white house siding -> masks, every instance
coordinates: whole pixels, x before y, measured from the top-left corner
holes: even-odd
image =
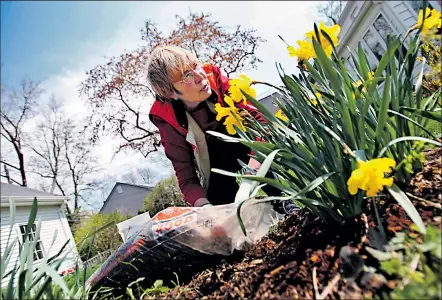
[[[41,224],[40,239],[42,243],[44,254],[51,256],[56,254],[61,249],[68,239],[72,239],[67,248],[74,248],[73,252],[68,255],[70,259],[66,260],[61,266],[60,271],[64,269],[71,268],[74,263],[77,256],[75,245],[68,223],[60,205],[53,205],[49,206],[39,206],[35,224],[41,218]],[[30,207],[26,206],[22,207],[18,206],[16,209],[16,213],[10,239],[11,241],[20,236],[19,225],[26,224],[28,220],[30,211]],[[6,246],[10,230],[11,221],[9,207],[1,207],[1,250],[2,256]],[[6,272],[12,269],[18,254],[18,246],[16,246],[13,251],[10,262],[6,268]],[[54,241],[54,235],[57,230],[57,235]]]
[[[394,11],[397,18],[400,23],[403,27],[404,32],[417,23],[417,15],[409,5],[404,1],[386,1],[385,5],[392,9],[392,11]]]

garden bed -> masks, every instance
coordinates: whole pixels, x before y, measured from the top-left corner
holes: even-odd
[[[219,264],[196,274],[191,281],[162,295],[165,298],[177,297],[190,298],[257,298],[314,298],[320,295],[335,298],[352,298],[371,297],[377,292],[388,290],[398,284],[394,280],[380,281],[374,276],[363,284],[355,284],[348,280],[342,280],[343,271],[347,272],[351,264],[343,264],[339,254],[343,246],[351,246],[351,253],[358,252],[368,266],[375,266],[378,262],[367,253],[366,246],[372,246],[367,238],[368,229],[365,224],[372,228],[376,226],[372,205],[368,202],[365,212],[367,218],[365,223],[364,217],[343,228],[331,228],[307,211],[292,215],[280,222],[278,230],[268,235],[253,247],[245,252],[226,259]],[[427,160],[422,171],[415,175],[403,190],[412,194],[411,199],[426,225],[431,224],[439,228],[441,224],[441,213],[440,206],[442,202],[441,159],[441,148],[426,151]],[[388,196],[379,196],[377,205],[388,239],[392,238],[396,232],[409,230],[412,223],[405,212],[397,202]],[[350,254],[346,259],[352,259],[354,255]],[[419,235],[411,230],[409,234]]]

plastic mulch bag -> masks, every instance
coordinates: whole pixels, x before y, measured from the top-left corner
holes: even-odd
[[[241,216],[248,235],[244,236],[237,217],[237,203],[216,206],[194,207],[170,207],[158,213],[146,223],[142,223],[137,229],[135,224],[131,229],[132,235],[127,237],[126,241],[117,249],[89,279],[87,285],[94,291],[108,287],[115,289],[125,288],[130,283],[141,278],[150,286],[158,279],[166,280],[175,273],[179,276],[187,271],[195,273],[199,266],[204,266],[218,258],[231,255],[235,250],[241,250],[254,243],[267,234],[269,229],[277,215],[269,202],[246,201],[241,208]]]

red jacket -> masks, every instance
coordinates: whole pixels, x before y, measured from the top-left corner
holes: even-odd
[[[150,111],[149,116],[151,120],[158,128],[160,132],[161,141],[166,151],[166,155],[172,162],[181,189],[187,202],[193,205],[196,200],[207,197],[198,180],[196,174],[195,166],[188,162],[193,155],[191,149],[195,147],[189,143],[185,138],[188,132],[188,126],[186,118],[177,113],[176,105],[180,103],[176,102],[171,102],[175,100],[161,102],[158,98],[154,103]],[[227,106],[223,99],[229,88],[228,78],[222,74],[218,67],[207,64],[203,67],[207,75],[209,83],[216,96],[216,101],[222,106]],[[242,100],[241,102],[236,104],[238,108],[246,109],[254,117],[258,120],[263,121],[261,116],[258,115],[255,107],[248,102],[245,106]],[[183,109],[179,107],[178,112]]]

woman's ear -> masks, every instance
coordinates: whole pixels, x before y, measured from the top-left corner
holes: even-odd
[[[174,86],[173,89],[173,94],[172,92],[170,98],[175,99],[173,100],[178,100],[180,94],[181,94]]]
[[[168,94],[167,97],[167,98],[177,100],[178,98],[178,96],[176,92],[172,92]]]

